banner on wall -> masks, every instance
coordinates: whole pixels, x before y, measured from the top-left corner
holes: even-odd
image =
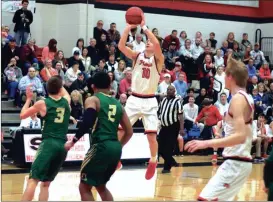
[[[16,10],[20,9],[22,6],[21,2],[23,1],[21,0],[3,0],[1,1],[2,7],[2,12],[16,12]],[[29,0],[28,10],[31,10],[33,14],[34,13],[35,5],[35,0]]]

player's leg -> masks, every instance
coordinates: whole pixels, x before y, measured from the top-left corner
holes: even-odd
[[[81,197],[81,201],[94,201],[94,198],[92,192],[91,193],[92,186],[89,185],[82,182],[80,182],[79,186],[79,190]]]
[[[96,189],[98,192],[103,202],[104,201],[113,201],[113,197],[111,193],[107,188],[106,185],[99,185],[101,186],[97,186]]]
[[[45,182],[41,182],[40,187],[39,201],[48,201],[49,195],[49,187],[51,182],[49,181]]]
[[[36,179],[31,178],[33,179],[28,179],[27,186],[23,194],[21,201],[32,201],[34,196],[35,190],[39,181],[40,180]]]
[[[213,148],[213,152],[212,159],[211,160],[212,164],[216,164],[218,159],[218,155],[217,154],[218,148],[214,147],[216,148]],[[219,138],[219,137],[215,135],[216,131],[216,127],[218,126],[215,126],[211,129],[213,130],[213,134],[214,138]]]
[[[270,141],[266,138],[264,138],[263,141],[263,150],[264,148],[263,152],[263,156],[262,157],[266,159],[267,157],[267,153],[269,142]]]

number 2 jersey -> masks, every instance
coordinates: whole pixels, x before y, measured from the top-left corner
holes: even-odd
[[[146,57],[144,51],[143,53],[139,53],[135,62],[134,67],[132,74],[132,83],[131,87],[133,93],[141,95],[154,95],[157,90],[158,85],[160,77],[157,66],[155,57],[153,56],[149,58]]]
[[[54,138],[61,139],[65,141],[67,140],[67,135],[69,123],[70,115],[70,107],[67,100],[65,98],[61,97],[61,98],[57,100],[51,97],[49,97],[44,100],[46,105],[46,114],[43,118],[42,138]]]
[[[122,106],[119,102],[119,101],[109,95],[107,95],[103,93],[97,93],[93,96],[95,96],[99,99],[100,103],[100,109],[97,115],[97,119],[94,125],[90,140],[92,140],[92,144],[93,144],[108,140],[118,140],[117,134],[118,130],[118,127],[123,114]]]

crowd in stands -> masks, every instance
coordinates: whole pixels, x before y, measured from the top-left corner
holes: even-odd
[[[165,57],[165,63],[160,74],[160,80],[156,94],[159,102],[165,97],[168,85],[173,85],[176,90],[176,95],[180,97],[184,107],[185,127],[188,132],[194,125],[200,129],[202,139],[210,139],[213,126],[223,119],[224,115],[227,111],[231,95],[225,87],[225,69],[229,55],[245,64],[249,74],[249,82],[247,88],[247,92],[252,95],[255,102],[255,119],[253,123],[255,130],[255,159],[262,162],[262,157],[266,157],[268,145],[272,140],[273,114],[272,108],[273,102],[273,72],[260,47],[259,43],[252,44],[248,39],[249,34],[245,33],[241,36],[237,36],[232,32],[228,33],[225,41],[217,41],[217,36],[212,31],[207,38],[198,30],[195,36],[188,36],[186,31],[173,30],[167,37],[161,37],[159,29],[153,27],[152,31],[162,45],[162,50]],[[83,101],[92,94],[88,81],[90,77],[98,72],[107,72],[112,80],[109,94],[118,99],[124,106],[129,95],[131,97],[131,81],[133,66],[132,61],[118,50],[118,43],[121,35],[117,28],[116,23],[111,23],[108,31],[100,19],[94,28],[94,35],[87,44],[82,38],[75,40],[75,47],[71,47],[71,55],[65,56],[63,51],[58,49],[58,43],[56,39],[50,39],[46,47],[37,47],[35,39],[31,38],[26,43],[19,43],[15,36],[10,36],[8,26],[2,27],[2,84],[4,91],[17,107],[21,107],[25,96],[26,86],[32,83],[32,88],[35,93],[33,101],[45,98],[47,94],[45,86],[49,78],[55,75],[60,75],[63,79],[64,87],[71,93],[72,103],[71,121],[75,123],[83,116]],[[147,37],[142,30],[136,28],[131,30],[126,45],[133,50],[141,52],[145,50],[145,45]]]

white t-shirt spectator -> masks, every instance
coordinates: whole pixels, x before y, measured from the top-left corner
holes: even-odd
[[[163,94],[166,95],[167,93],[167,88],[170,86],[168,85],[173,85],[171,86],[175,87],[172,83],[168,84],[164,81],[160,83],[158,87],[158,92],[159,94]]]
[[[133,50],[137,52],[144,52],[146,47],[145,43],[141,41],[140,43],[136,43],[138,42],[136,40],[132,42],[133,46]]]
[[[215,79],[219,81],[220,82],[214,82],[213,85],[213,89],[214,89],[218,91],[223,91],[225,88],[225,74],[224,72],[220,75],[216,73],[214,77]],[[220,83],[222,84],[222,88],[221,89]]]
[[[65,85],[69,86],[77,79],[78,75],[78,73],[82,72],[79,70],[78,69],[76,73],[74,72],[72,67],[71,67],[66,71],[65,76]]]
[[[224,114],[228,111],[229,105],[227,102],[224,106],[220,101],[217,101],[215,104],[215,105],[218,109],[222,117],[223,115],[224,117]]]
[[[200,46],[202,45],[196,46],[196,44],[193,44],[192,47],[192,51],[193,59],[196,60],[204,51],[204,49]]]
[[[23,119],[21,121],[20,127],[30,128],[35,129],[41,129],[41,121],[40,119],[36,117],[35,121],[34,119],[33,121],[31,117],[27,117],[29,118]]]
[[[185,120],[190,120],[188,121],[194,122],[198,115],[198,109],[199,109],[198,105],[195,104],[194,103],[192,108],[189,103],[188,103],[184,105],[183,108],[184,116]]]
[[[220,66],[224,65],[224,61],[223,57],[218,57],[216,54],[214,57],[215,62],[215,66],[216,68]]]

